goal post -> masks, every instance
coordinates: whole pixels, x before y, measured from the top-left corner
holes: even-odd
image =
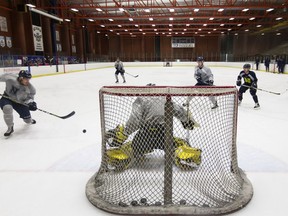
[[[243,208],[251,199],[253,195],[253,188],[245,173],[238,167],[236,141],[237,131],[237,116],[238,108],[237,91],[235,87],[148,86],[106,86],[101,88],[99,92],[102,139],[102,158],[100,168],[89,180],[86,186],[86,194],[89,201],[99,209],[118,214],[179,214],[202,215],[215,215],[228,213]],[[216,97],[219,107],[216,109],[211,109],[211,96]]]

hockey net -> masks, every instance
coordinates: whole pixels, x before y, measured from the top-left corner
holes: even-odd
[[[253,188],[243,171],[238,167],[236,143],[237,121],[237,89],[233,87],[172,87],[168,86],[124,87],[114,87],[103,87],[100,91],[100,102],[102,137],[102,159],[100,167],[97,173],[91,177],[86,186],[86,194],[90,202],[97,207],[106,211],[121,214],[181,214],[208,215],[228,213],[242,208],[249,202],[253,194]],[[211,99],[213,95],[218,103],[218,109],[211,109]],[[133,126],[133,115],[138,116]]]

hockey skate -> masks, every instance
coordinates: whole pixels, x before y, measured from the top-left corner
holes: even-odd
[[[215,109],[219,107],[218,106],[217,102],[215,103],[214,103],[212,107],[211,108],[211,109]]]
[[[13,125],[7,128],[9,129],[4,133],[4,136],[8,137],[9,136],[14,132]]]
[[[241,100],[238,100],[238,106],[240,106],[242,102]]]
[[[260,107],[259,103],[255,103],[254,109],[259,109]]]

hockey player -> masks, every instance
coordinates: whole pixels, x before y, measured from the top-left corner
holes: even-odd
[[[197,63],[198,65],[196,66],[194,76],[197,81],[197,82],[195,86],[213,86],[214,80],[214,78],[210,68],[205,66],[204,65],[204,58],[202,57],[198,57],[197,59]],[[217,101],[214,96],[210,96],[209,98],[212,103],[213,104],[212,109],[214,109],[218,107]]]
[[[249,64],[244,64],[243,69],[240,73],[237,78],[236,85],[239,86],[240,86],[239,91],[238,97],[239,101],[238,104],[240,105],[242,101],[243,97],[243,93],[244,93],[249,89],[250,89],[250,93],[255,103],[255,104],[254,108],[256,109],[260,107],[258,100],[258,98],[256,94],[257,90],[257,84],[258,80],[254,71],[250,71],[251,65]],[[241,80],[243,77],[244,82],[241,86]]]
[[[159,149],[164,150],[165,142],[165,127],[164,129],[165,118],[164,113],[166,98],[157,96],[158,97],[139,97],[132,103],[132,110],[128,120],[125,125],[121,124],[114,129],[108,131],[106,135],[106,139],[111,147],[123,147],[124,153],[126,150],[126,156],[122,156],[122,158],[129,158],[129,152],[132,152],[133,158],[138,158],[146,154],[151,152],[155,149]],[[201,161],[201,150],[189,146],[187,142],[182,139],[174,137],[174,147],[176,152],[178,147],[181,148],[179,155],[186,152],[185,157],[190,162],[185,162],[185,167],[192,163],[199,165]],[[182,122],[184,129],[191,130],[200,125],[192,118],[191,113],[188,114],[184,108],[172,102],[174,110],[172,115]],[[129,144],[125,143],[129,136],[136,131],[136,133],[133,139]],[[182,160],[176,156],[175,160]],[[147,85],[153,86],[153,84],[149,84]],[[119,151],[117,154],[119,158]]]
[[[116,83],[120,82],[119,81],[118,78],[118,74],[120,73],[122,77],[123,81],[123,83],[127,83],[126,82],[124,74],[125,72],[124,68],[122,60],[121,62],[119,58],[116,59],[118,60],[116,60],[114,65],[116,70],[115,75],[116,79]]]
[[[30,72],[26,70],[22,70],[17,74],[6,74],[0,75],[0,82],[6,82],[6,87],[4,93],[0,101],[0,106],[3,112],[4,116],[4,120],[8,128],[4,135],[5,136],[10,136],[14,131],[13,113],[13,109],[18,113],[25,123],[30,124],[35,124],[36,122],[31,116],[30,111],[34,111],[37,110],[37,105],[34,100],[34,96],[36,92],[35,88],[33,86],[30,82],[31,77],[32,77]]]

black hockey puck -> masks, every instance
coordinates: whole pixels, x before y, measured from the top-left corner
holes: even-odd
[[[161,206],[162,203],[160,201],[156,201],[158,202],[155,202],[155,206]]]
[[[132,200],[130,204],[133,206],[137,206],[138,204],[139,203],[135,200],[133,200],[133,202]]]
[[[84,130],[81,132],[86,133],[86,129],[82,129]]]
[[[122,207],[126,207],[129,206],[125,203],[121,201],[117,204]]]
[[[180,205],[186,205],[186,200],[185,199],[181,199],[180,201]]]
[[[145,198],[141,198],[140,201],[141,204],[147,204],[147,199]]]

